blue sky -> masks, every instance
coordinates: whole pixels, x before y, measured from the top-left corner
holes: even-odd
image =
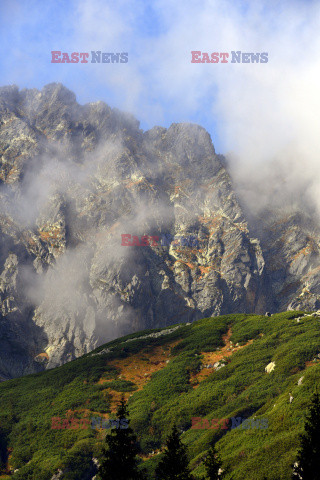
[[[305,78],[300,70],[310,68],[311,59],[318,46],[318,19],[319,9],[316,2],[293,1],[289,2],[265,1],[250,2],[232,1],[179,1],[157,0],[153,2],[139,0],[135,1],[82,0],[77,1],[1,0],[0,5],[0,61],[1,85],[16,84],[21,88],[41,88],[49,82],[61,82],[76,93],[79,103],[102,100],[111,106],[132,112],[141,122],[141,127],[147,129],[155,125],[169,126],[173,122],[188,121],[201,124],[208,130],[219,153],[236,150],[243,156],[253,155],[251,145],[261,145],[270,157],[275,150],[284,148],[280,136],[287,142],[300,130],[299,120],[292,119],[292,111],[296,100],[287,93],[290,88],[297,96],[301,82],[307,89],[313,74]],[[51,64],[51,50],[88,52],[92,50],[129,52],[129,64]],[[269,64],[236,65],[226,64],[191,64],[191,50],[227,52],[238,50],[245,52],[269,52]],[[271,129],[275,131],[275,142],[262,141]],[[292,77],[290,86],[284,82],[285,76]],[[244,140],[247,131],[253,138]],[[259,120],[262,126],[257,130]]]

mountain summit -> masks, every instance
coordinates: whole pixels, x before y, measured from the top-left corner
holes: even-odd
[[[236,195],[223,157],[216,154],[209,134],[200,126],[186,123],[172,124],[169,128],[155,127],[144,133],[135,118],[101,102],[79,105],[74,94],[60,84],[49,84],[40,91],[8,86],[0,89],[0,233],[0,377],[6,379],[60,365],[90,351],[110,339],[138,330],[163,327],[179,322],[190,322],[205,317],[229,313],[262,313],[279,309],[319,309],[319,235],[312,222],[295,212],[268,212],[248,225],[247,216]],[[122,240],[124,234],[139,237],[154,237],[170,239],[156,245],[124,246]],[[174,237],[197,239],[195,244],[174,241]]]

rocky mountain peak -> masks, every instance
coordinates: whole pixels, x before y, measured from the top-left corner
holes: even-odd
[[[0,364],[0,375],[6,378],[58,365],[76,357],[117,336],[141,329],[160,327],[226,313],[274,311],[277,306],[288,309],[293,299],[292,287],[286,290],[290,254],[304,258],[313,250],[306,267],[295,270],[292,281],[304,285],[308,267],[316,268],[319,253],[315,245],[303,251],[310,243],[295,219],[289,220],[300,232],[288,237],[284,247],[281,238],[290,226],[263,218],[260,229],[251,229],[235,192],[223,157],[216,154],[209,133],[200,126],[188,123],[173,124],[168,128],[159,127],[143,132],[135,118],[101,102],[79,105],[74,94],[60,84],[49,84],[41,90],[19,90],[14,85],[0,89],[0,204],[0,279],[1,331],[11,342]],[[122,245],[123,233],[136,238],[133,246]],[[142,237],[158,237],[158,241],[139,246]],[[10,276],[9,264],[14,259],[15,274]],[[9,355],[14,351],[20,351],[23,358]],[[317,282],[317,272],[310,282]]]

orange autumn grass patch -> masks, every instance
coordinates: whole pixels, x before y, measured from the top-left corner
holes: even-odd
[[[223,359],[231,356],[232,354],[250,344],[254,341],[250,339],[245,345],[236,347],[232,344],[230,340],[232,333],[231,327],[229,328],[227,334],[223,335],[222,339],[223,339],[225,346],[218,350],[211,352],[201,352],[201,355],[203,355],[203,359],[202,361],[203,365],[211,364],[212,365],[217,362],[221,361]],[[193,388],[197,388],[202,381],[212,373],[216,370],[213,366],[209,368],[204,368],[195,374],[190,377],[190,382],[193,386]]]
[[[108,365],[113,366],[119,371],[118,380],[123,380],[130,381],[136,385],[137,389],[135,392],[143,389],[144,385],[151,379],[152,374],[160,370],[166,366],[171,355],[171,351],[174,346],[178,344],[181,340],[177,340],[162,346],[157,346],[150,352],[149,348],[147,353],[143,350],[124,359],[117,359],[107,363]],[[123,395],[126,401],[134,393],[130,392],[118,392],[111,389],[106,389],[107,393],[112,396],[110,408],[113,413],[116,411],[118,403]],[[105,384],[106,388],[109,380],[101,378],[98,382],[98,384]]]

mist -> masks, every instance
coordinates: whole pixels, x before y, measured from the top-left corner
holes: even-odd
[[[220,152],[226,155],[235,184],[248,209],[256,213],[265,207],[270,201],[282,205],[284,200],[292,204],[292,196],[301,207],[305,204],[320,210],[318,158],[320,149],[319,128],[320,94],[318,84],[320,69],[319,49],[320,45],[320,7],[318,2],[238,2],[189,1],[187,8],[181,0],[173,4],[164,0],[156,3],[152,10],[158,21],[155,34],[147,37],[144,31],[140,34],[137,29],[144,5],[140,2],[135,13],[129,8],[126,14],[122,13],[126,3],[112,10],[111,15],[115,20],[116,32],[111,44],[129,44],[133,50],[133,58],[128,70],[120,80],[117,69],[113,69],[104,80],[98,71],[91,72],[108,87],[119,80],[118,90],[125,93],[120,107],[134,112],[143,123],[150,126],[167,121],[164,109],[170,105],[170,117],[177,121],[201,120],[211,133],[213,144],[217,140]],[[78,11],[81,26],[85,27],[84,36],[77,32],[77,41],[93,40],[103,48],[110,46],[110,38],[105,36],[104,27],[95,21],[95,11],[104,12],[107,17],[110,13],[110,4],[103,2],[80,2]],[[233,50],[245,52],[268,52],[269,61],[265,64],[191,64],[191,50],[207,52],[229,52]]]
[[[255,211],[260,210],[269,201],[270,191],[265,185],[276,186],[281,204],[283,190],[287,190],[289,196],[304,197],[300,204],[309,203],[319,211],[319,175],[317,165],[319,150],[319,118],[320,96],[318,87],[320,34],[320,4],[315,1],[244,1],[190,1],[187,6],[180,0],[174,3],[164,0],[153,3],[138,1],[133,5],[127,0],[115,4],[105,0],[81,0],[63,11],[50,1],[42,11],[31,5],[27,16],[22,4],[9,5],[3,6],[3,17],[9,27],[11,23],[17,33],[16,39],[5,44],[9,54],[1,59],[5,67],[3,82],[21,84],[21,79],[25,77],[25,86],[40,86],[53,81],[60,81],[75,92],[80,103],[102,100],[132,114],[141,121],[142,128],[147,129],[157,125],[168,127],[170,123],[187,121],[201,124],[209,131],[217,151],[227,156],[234,180],[247,206]],[[50,65],[49,61],[50,51],[59,47],[63,51],[129,51],[129,61],[126,65],[114,64]],[[269,61],[265,64],[191,64],[191,53],[194,49],[204,52],[267,52]],[[61,24],[58,37],[52,30],[48,35],[43,27],[50,18]],[[27,33],[31,27],[38,30],[39,41],[35,42]],[[20,50],[29,51],[27,64],[21,60]],[[286,177],[285,188],[280,175],[277,179],[276,171],[283,172]]]

